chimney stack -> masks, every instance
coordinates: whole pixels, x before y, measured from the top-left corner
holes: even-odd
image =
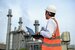
[[[13,10],[9,9],[7,17],[8,17],[7,29],[7,33],[6,40],[6,50],[10,50],[10,37],[11,27],[11,23],[12,11]]]

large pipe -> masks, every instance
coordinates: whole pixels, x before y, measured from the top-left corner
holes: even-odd
[[[19,23],[18,21],[19,25],[19,30],[23,29],[22,28],[22,23],[23,25],[22,18],[21,16],[19,19]]]
[[[39,25],[40,25],[38,20],[35,20],[34,27],[35,25],[35,32],[36,34],[39,30]]]
[[[13,10],[9,9],[7,17],[8,17],[7,31],[6,42],[6,50],[10,50],[10,38],[11,26],[11,21],[12,13],[11,15],[12,11]]]

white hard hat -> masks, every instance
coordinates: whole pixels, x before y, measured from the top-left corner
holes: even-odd
[[[48,6],[46,9],[48,12],[56,13],[56,7],[53,5]]]

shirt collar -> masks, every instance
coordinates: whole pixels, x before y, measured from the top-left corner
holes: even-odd
[[[47,20],[53,19],[51,18],[56,18],[54,17],[52,17],[49,19]]]

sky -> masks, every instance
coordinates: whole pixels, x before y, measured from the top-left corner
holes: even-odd
[[[47,6],[51,5],[55,5],[57,9],[56,16],[56,18],[59,24],[60,32],[61,33],[67,31],[71,32],[70,33],[71,39],[71,44],[75,44],[75,38],[74,40],[75,32],[75,26],[74,28],[75,24],[74,22],[75,20],[75,0],[0,0],[0,42],[6,43],[6,39],[7,27],[7,20],[8,22],[7,18],[8,19],[6,15],[8,14],[8,9],[12,9],[12,16],[13,14],[12,21],[12,31],[13,31],[15,26],[16,27],[18,28],[18,25],[19,17],[22,17],[23,21],[23,28],[25,31],[25,28],[24,27],[27,26],[34,30],[34,25],[33,27],[34,21],[35,20],[39,20],[40,26],[40,30],[41,28],[41,27],[46,25],[46,21],[45,17],[44,13],[45,15],[45,10],[47,7]]]

